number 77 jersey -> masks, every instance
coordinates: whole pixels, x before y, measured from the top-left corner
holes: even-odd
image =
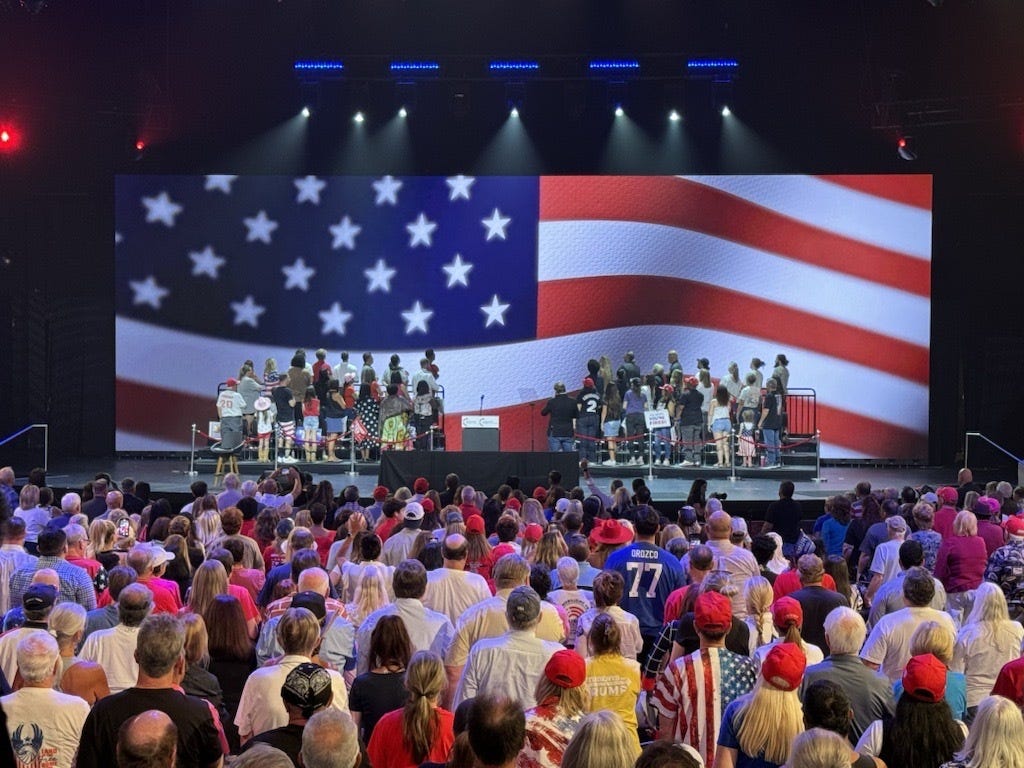
[[[623,596],[620,602],[621,607],[638,618],[642,635],[646,638],[652,636],[657,637],[662,627],[665,603],[672,592],[685,584],[685,573],[679,560],[668,551],[647,542],[636,542],[612,553],[607,559],[605,568],[619,572],[625,580]]]

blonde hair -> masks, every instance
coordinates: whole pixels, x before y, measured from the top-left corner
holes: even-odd
[[[755,756],[763,754],[765,761],[782,764],[787,761],[793,740],[803,731],[803,713],[797,690],[783,691],[766,682],[763,677],[759,677],[751,693],[741,698],[735,713],[736,720],[739,724],[736,733],[739,748],[745,755]]]
[[[556,531],[547,531],[542,537],[532,552],[531,562],[544,565],[549,571],[556,569],[559,558],[567,554],[567,549],[564,537]]]
[[[570,717],[575,717],[584,713],[589,709],[589,693],[585,685],[569,688],[560,687],[551,682],[546,676],[542,675],[535,688],[535,699],[539,704],[552,697],[558,698],[557,711],[559,716]]]
[[[302,509],[297,511],[294,518],[295,524],[297,527],[312,528],[313,523],[310,511],[307,509]]]
[[[684,538],[685,536],[681,527],[675,524],[671,524],[662,529],[658,536],[658,546],[668,549],[666,544],[676,538]]]
[[[354,601],[348,609],[349,619],[357,627],[372,613],[390,603],[384,571],[379,565],[367,565],[364,569],[354,594]]]
[[[995,766],[1002,768],[1024,768],[1024,717],[1015,703],[1001,696],[991,695],[981,701],[967,737],[961,750],[954,755],[955,760],[964,762],[967,768],[988,768]]]
[[[619,715],[609,710],[602,710],[585,716],[564,751],[561,768],[620,768],[633,765],[640,754],[639,745],[635,733],[629,729]]]
[[[103,520],[97,519],[92,522],[89,527],[90,551],[90,556],[94,558],[96,554],[108,551],[113,548],[116,535],[116,526],[111,520]]]
[[[757,647],[769,643],[775,633],[771,613],[771,607],[774,597],[772,585],[767,579],[761,576],[749,577],[744,584],[744,595],[748,616],[752,618],[755,624]]]
[[[84,630],[87,618],[85,608],[75,602],[63,602],[56,605],[51,611],[48,618],[50,630],[54,633],[59,645],[67,646],[76,639],[76,635]]]
[[[183,616],[182,620],[185,630],[185,638],[183,650],[187,664],[197,664],[205,669],[209,662],[208,635],[204,618],[200,614],[190,613]]]
[[[402,713],[402,724],[403,744],[409,752],[415,765],[425,761],[435,740],[439,722],[439,716],[435,705],[446,686],[447,680],[443,662],[440,656],[428,651],[419,651],[412,656],[405,674],[405,687],[409,694]]]
[[[188,605],[193,613],[204,615],[218,595],[227,594],[228,590],[228,579],[226,570],[218,560],[206,560],[195,569]]]
[[[977,519],[972,511],[962,510],[955,517],[953,523],[953,534],[959,536],[977,536]]]
[[[222,534],[220,513],[207,511],[197,516],[193,527],[195,532],[196,538],[205,550],[209,550],[212,543]]]
[[[974,605],[964,625],[979,624],[989,644],[996,647],[1004,657],[1009,659],[1016,658],[1019,654],[1017,634],[1014,630],[1015,622],[1010,620],[1005,596],[1000,586],[988,581],[983,581],[975,591]]]
[[[849,741],[836,733],[822,728],[813,728],[797,736],[793,743],[787,768],[849,768],[851,748]]]
[[[911,636],[909,646],[911,656],[921,655],[931,653],[948,667],[953,657],[955,638],[951,630],[936,621],[926,621],[919,625]]]

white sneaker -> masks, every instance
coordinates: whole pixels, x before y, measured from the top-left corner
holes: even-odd
[[[616,460],[610,459],[603,461],[601,466],[615,467],[617,464]]]
[[[664,459],[659,463],[663,466],[667,466],[669,465],[669,461],[668,459]]]

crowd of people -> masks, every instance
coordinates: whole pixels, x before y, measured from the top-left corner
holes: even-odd
[[[191,486],[193,499],[177,509],[129,478],[116,485],[106,474],[57,500],[39,470],[18,490],[10,467],[0,469],[0,611],[0,707],[13,758],[22,766],[273,766],[402,768],[413,766],[552,768],[715,767],[862,768],[1024,768],[1024,626],[1024,489],[1000,482],[978,487],[967,469],[950,486],[876,490],[866,483],[828,500],[824,516],[807,520],[787,481],[761,522],[734,515],[698,480],[681,509],[661,509],[642,479],[601,489],[585,471],[583,487],[563,488],[557,471],[533,491],[509,482],[488,496],[450,474],[441,489],[418,477],[410,488],[378,488],[364,501],[354,485],[336,491],[289,466],[244,483],[229,473],[217,495],[201,480]]]
[[[371,352],[363,353],[361,369],[349,361],[349,352],[342,352],[336,366],[328,362],[326,349],[316,349],[314,362],[308,363],[305,349],[297,349],[286,372],[279,372],[275,358],[266,359],[261,377],[257,375],[253,360],[244,361],[237,376],[228,377],[215,402],[220,425],[220,445],[226,450],[234,450],[249,438],[257,447],[258,461],[269,461],[272,448],[281,463],[337,461],[342,439],[348,435],[360,458],[367,461],[381,450],[431,449],[433,436],[443,412],[443,389],[438,382],[440,372],[433,349],[425,350],[418,370],[411,375],[401,364],[400,355],[392,354],[384,376],[379,380]]]
[[[770,377],[764,380],[764,361],[753,357],[749,372],[741,378],[738,363],[729,362],[726,374],[713,380],[708,358],[697,358],[695,375],[686,375],[676,350],[667,351],[668,364],[655,363],[648,374],[642,374],[634,352],[628,351],[613,375],[609,358],[589,359],[581,389],[572,397],[562,381],[554,383],[554,393],[540,413],[548,418],[549,451],[556,452],[578,451],[587,462],[596,462],[605,454],[604,466],[655,464],[665,466],[695,467],[705,465],[731,466],[734,446],[742,466],[751,467],[760,455],[766,468],[781,467],[781,437],[786,424],[786,396],[789,385],[788,358],[779,353]],[[649,429],[645,413],[661,411],[659,425]],[[705,443],[714,447],[714,461],[704,459]]]

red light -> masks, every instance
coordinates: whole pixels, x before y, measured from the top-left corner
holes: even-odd
[[[6,130],[2,130],[0,133],[0,142],[6,144],[11,141],[11,137],[10,133]]]
[[[145,148],[145,144],[142,140],[138,140],[135,145],[136,150],[142,152]]]
[[[21,137],[18,131],[10,125],[0,127],[0,152],[16,152],[20,147],[21,141]]]
[[[901,148],[905,148],[907,144],[906,139],[901,137],[898,141],[898,147]]]

